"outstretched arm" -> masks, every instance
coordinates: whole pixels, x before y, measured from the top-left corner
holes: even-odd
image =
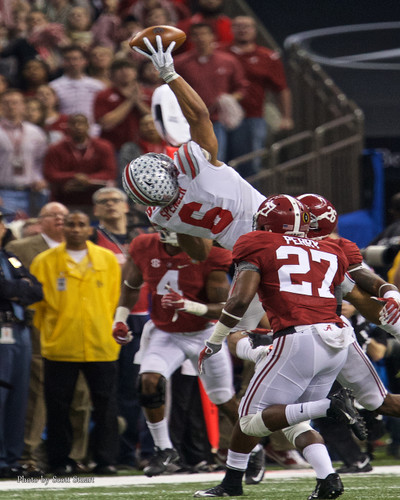
[[[157,46],[157,52],[146,37],[143,39],[150,53],[150,54],[136,47],[132,48],[151,60],[163,79],[169,86],[174,93],[181,108],[182,112],[189,124],[191,137],[196,142],[211,155],[210,163],[216,166],[223,165],[217,160],[218,144],[209,115],[208,110],[204,102],[195,90],[180,76],[175,72],[172,55],[172,51],[175,45],[175,41],[171,43],[168,48],[164,51],[161,36],[156,36]]]

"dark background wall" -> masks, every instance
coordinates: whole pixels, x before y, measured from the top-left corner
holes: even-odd
[[[377,0],[247,0],[247,4],[252,8],[281,47],[284,39],[291,34],[314,29],[350,24],[367,23],[387,21],[400,21],[400,2],[396,0],[392,1],[385,0],[381,1]]]

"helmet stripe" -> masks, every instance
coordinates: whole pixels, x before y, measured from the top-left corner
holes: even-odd
[[[149,198],[145,197],[139,190],[130,174],[129,164],[125,167],[124,172],[124,178],[132,193],[134,197],[136,197],[138,201],[138,203],[143,203],[147,205],[153,201]]]
[[[294,223],[293,232],[300,232],[301,218],[301,212],[298,204],[295,198],[291,197],[293,196],[286,195],[287,199],[289,200],[292,205],[294,212]]]

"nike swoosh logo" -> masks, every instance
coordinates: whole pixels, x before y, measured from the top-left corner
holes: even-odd
[[[184,268],[189,266],[189,264],[185,264],[187,265],[178,265],[177,268],[180,269]]]
[[[303,413],[303,404],[301,404],[300,413]]]
[[[255,476],[251,478],[255,481],[260,481],[262,478],[264,474],[264,468],[261,468],[259,472],[259,473]]]

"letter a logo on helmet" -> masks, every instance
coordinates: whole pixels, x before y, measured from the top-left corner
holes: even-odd
[[[307,235],[310,224],[310,217],[309,210],[297,199],[291,196],[282,194],[268,197],[260,206],[257,212],[254,216],[253,222],[253,226],[255,230],[271,231],[276,233],[287,234],[303,237]]]
[[[163,154],[148,153],[137,158],[129,163],[125,168],[122,177],[123,188],[127,194],[134,203],[150,206],[166,206],[175,200],[179,192],[179,187],[177,179],[178,172],[171,158]]]

